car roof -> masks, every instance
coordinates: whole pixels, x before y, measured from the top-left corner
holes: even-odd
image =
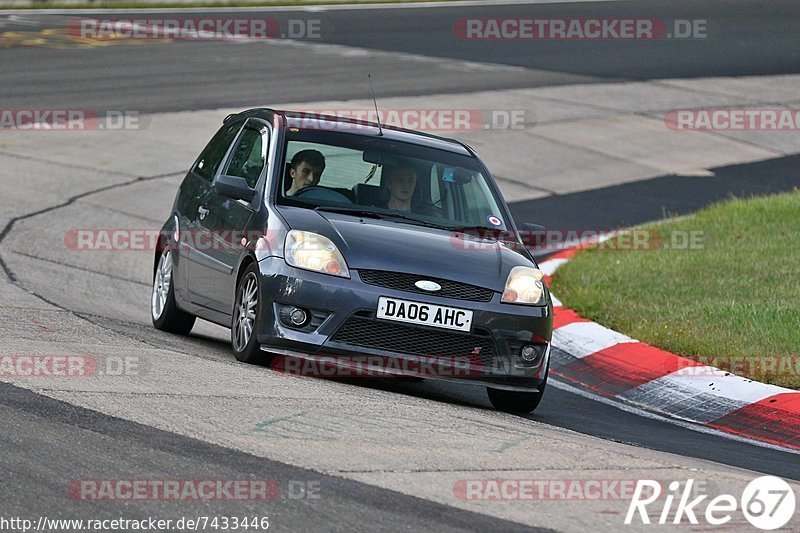
[[[457,140],[389,125],[380,125],[374,122],[301,111],[279,110],[268,108],[254,108],[226,116],[225,122],[234,118],[260,118],[274,124],[276,115],[291,120],[301,120],[305,126],[314,129],[332,129],[329,123],[334,122],[344,124],[357,124],[359,128],[342,128],[342,131],[352,134],[373,136],[378,134],[379,128],[385,138],[397,141],[410,143],[474,157],[474,152],[465,144]]]

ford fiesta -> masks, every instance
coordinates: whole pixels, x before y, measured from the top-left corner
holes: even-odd
[[[456,379],[486,387],[490,401],[498,409],[514,412],[532,412],[541,401],[548,375],[552,326],[552,303],[541,272],[520,239],[510,212],[485,165],[470,147],[453,140],[402,129],[318,115],[302,115],[268,109],[254,109],[227,117],[181,184],[155,253],[151,311],[154,326],[161,330],[188,335],[197,317],[231,328],[231,344],[237,360],[262,363],[277,355],[297,361],[317,360],[349,365],[356,357],[378,357],[396,363],[385,368],[387,375],[435,363],[437,370],[421,377]]]

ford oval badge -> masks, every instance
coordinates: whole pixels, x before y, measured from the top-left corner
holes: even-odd
[[[439,284],[432,281],[426,280],[420,280],[415,283],[416,287],[422,290],[432,292],[438,291],[442,288]]]

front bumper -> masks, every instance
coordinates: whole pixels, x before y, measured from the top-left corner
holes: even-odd
[[[512,390],[536,391],[546,377],[552,328],[552,305],[541,307],[501,304],[499,292],[488,302],[478,302],[414,293],[367,284],[360,279],[357,269],[352,269],[350,280],[289,267],[282,258],[268,257],[258,263],[262,274],[260,320],[256,337],[264,351],[335,367],[345,369],[344,376],[353,371],[353,366],[369,366],[371,376],[381,367],[386,375],[417,375],[424,378],[460,381]],[[473,310],[472,331],[462,332],[375,319],[378,299],[382,296]],[[280,320],[280,306],[294,306],[309,310],[314,317],[312,323],[302,328],[291,327]],[[538,354],[534,361],[524,361],[520,354],[522,346],[534,346]],[[363,335],[352,335],[353,330],[363,325],[373,328]]]

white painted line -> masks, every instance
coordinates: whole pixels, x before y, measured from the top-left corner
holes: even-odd
[[[19,16],[18,14],[13,14],[8,16],[6,20],[0,20],[0,27],[8,26],[10,22],[16,25],[31,26],[36,26],[40,24],[40,21]]]
[[[553,304],[554,307],[563,307],[563,305],[562,303],[555,295],[551,293],[551,297]]]
[[[638,341],[593,322],[575,322],[553,330],[552,345],[576,358],[582,358],[621,343],[629,343]]]

